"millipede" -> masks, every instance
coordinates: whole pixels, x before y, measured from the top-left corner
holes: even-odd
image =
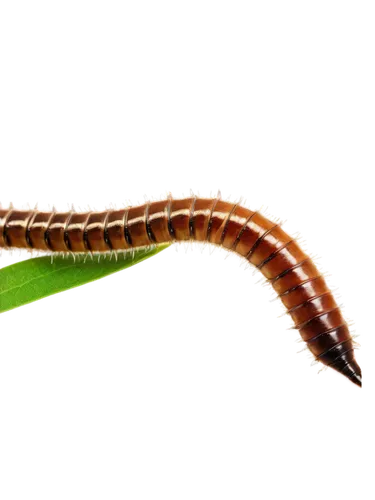
[[[260,271],[273,288],[285,307],[302,339],[317,361],[340,372],[358,386],[362,385],[361,369],[355,359],[353,342],[348,325],[325,280],[311,259],[300,247],[297,242],[284,231],[279,224],[271,221],[257,211],[252,211],[238,204],[224,201],[220,197],[206,198],[192,196],[184,199],[167,199],[124,208],[95,212],[17,210],[12,207],[0,210],[0,249],[21,248],[63,253],[95,253],[120,251],[153,245],[191,240],[220,246],[241,256]]]

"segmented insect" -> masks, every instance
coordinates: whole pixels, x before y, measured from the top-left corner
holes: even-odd
[[[300,248],[296,241],[281,229],[280,225],[272,222],[260,214],[236,204],[223,201],[219,198],[211,199],[193,197],[184,199],[168,199],[118,210],[79,213],[73,212],[43,212],[35,210],[20,211],[13,209],[0,209],[0,247],[7,248],[18,247],[53,252],[108,252],[176,241],[192,240],[211,243],[235,252],[257,267],[272,286],[286,308],[306,345],[318,361],[338,371],[357,385],[361,387],[361,370],[354,357],[353,343],[348,326],[335,300],[324,279],[312,261]]]

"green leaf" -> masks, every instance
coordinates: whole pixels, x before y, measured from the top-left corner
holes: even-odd
[[[1,313],[56,293],[88,283],[134,265],[154,255],[167,248],[170,244],[164,244],[145,249],[116,253],[117,258],[95,254],[92,258],[86,255],[76,255],[74,260],[73,255],[61,256],[61,255],[40,257],[27,260],[11,265],[0,270],[0,313]]]

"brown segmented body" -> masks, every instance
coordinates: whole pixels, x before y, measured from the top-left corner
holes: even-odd
[[[353,342],[346,322],[324,279],[310,258],[301,250],[296,241],[283,231],[280,226],[259,214],[241,206],[218,199],[209,199],[193,197],[184,199],[168,199],[125,209],[86,213],[23,211],[11,209],[0,209],[0,248],[24,248],[54,252],[107,252],[175,241],[193,240],[215,244],[237,253],[259,269],[274,289],[287,309],[303,339],[317,360],[343,374],[356,384],[361,386],[361,370],[354,357]]]

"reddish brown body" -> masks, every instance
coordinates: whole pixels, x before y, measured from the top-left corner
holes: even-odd
[[[353,343],[347,324],[325,281],[311,260],[299,247],[297,243],[277,225],[259,214],[238,205],[216,199],[189,198],[178,200],[169,199],[140,206],[102,212],[70,213],[6,210],[0,209],[0,247],[8,248],[15,247],[57,252],[106,252],[174,241],[193,240],[210,242],[236,252],[258,268],[270,283],[287,309],[307,346],[318,361],[339,371],[357,385],[361,386],[361,370],[354,358]]]

